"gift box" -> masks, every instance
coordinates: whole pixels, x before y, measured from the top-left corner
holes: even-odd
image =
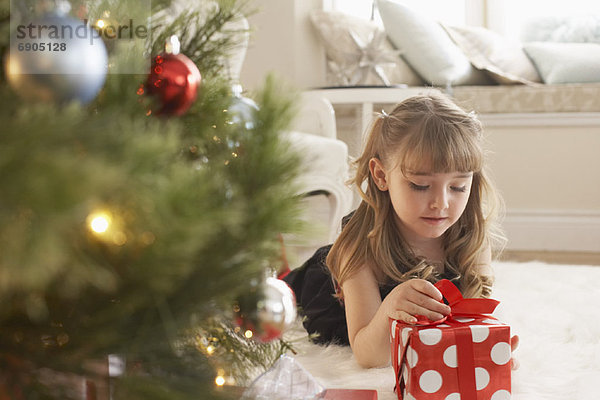
[[[435,285],[443,294],[445,303],[452,308],[451,314],[439,321],[431,322],[424,318],[418,318],[418,324],[410,325],[398,320],[390,320],[391,346],[392,363],[396,377],[396,392],[399,400],[506,400],[511,398],[511,366],[510,326],[490,316],[499,302],[492,299],[464,299],[458,289],[449,280],[442,280]]]

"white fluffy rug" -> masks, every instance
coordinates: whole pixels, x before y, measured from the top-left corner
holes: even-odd
[[[513,372],[512,400],[600,400],[600,266],[551,265],[538,262],[522,263],[495,262],[496,281],[493,298],[502,301],[495,315],[511,325],[513,334],[520,335],[520,345],[515,354],[521,364],[519,369]],[[350,348],[337,346],[321,347],[303,340],[294,344],[299,353],[294,358],[326,388],[376,389],[380,400],[395,399],[394,386],[394,374],[391,366],[377,369],[363,369],[354,361]],[[290,337],[298,335],[298,329],[289,333]]]

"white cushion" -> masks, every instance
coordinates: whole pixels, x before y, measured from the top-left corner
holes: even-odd
[[[452,39],[460,48],[476,68],[487,71],[495,82],[503,84],[542,82],[535,67],[525,53],[520,42],[516,40],[511,40],[483,27],[455,26],[443,25],[447,32]]]
[[[345,182],[348,178],[349,165],[348,164],[348,151],[347,146],[343,141],[302,132],[293,131],[289,131],[281,134],[285,139],[289,141],[293,149],[301,155],[302,161],[301,172],[299,180],[301,184],[303,193],[308,193],[321,190],[328,192],[334,192],[338,190],[337,187],[345,187]]]
[[[455,85],[465,85],[490,84],[490,80],[485,73],[474,68],[466,56],[449,37],[440,24],[426,16],[418,13],[398,1],[390,0],[377,0],[378,8],[388,36],[390,40],[395,46],[403,51],[403,57],[427,83],[438,86]]]
[[[600,44],[590,43],[569,43],[547,42],[534,42],[524,44],[524,50],[536,66],[545,84],[578,83],[600,82]]]

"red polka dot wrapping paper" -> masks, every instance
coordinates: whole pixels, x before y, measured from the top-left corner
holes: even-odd
[[[511,376],[510,361],[511,355],[509,326],[489,316],[475,316],[462,318],[451,318],[440,324],[424,326],[409,325],[397,320],[390,320],[392,361],[397,381],[396,391],[400,400],[508,400],[511,396]],[[472,372],[475,397],[470,398],[469,393],[461,392],[459,376],[466,376],[461,369],[462,364],[458,360],[465,357],[465,351],[457,355],[457,348],[464,350],[465,346],[472,348]],[[462,331],[464,335],[461,344],[457,346],[457,331]]]

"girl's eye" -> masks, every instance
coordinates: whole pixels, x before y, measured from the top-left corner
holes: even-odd
[[[423,185],[418,185],[412,182],[410,182],[410,185],[411,189],[418,191],[424,191],[428,189],[429,187],[429,185],[421,186]]]
[[[464,186],[458,187],[452,186],[451,189],[452,190],[456,192],[466,192],[466,185]]]

